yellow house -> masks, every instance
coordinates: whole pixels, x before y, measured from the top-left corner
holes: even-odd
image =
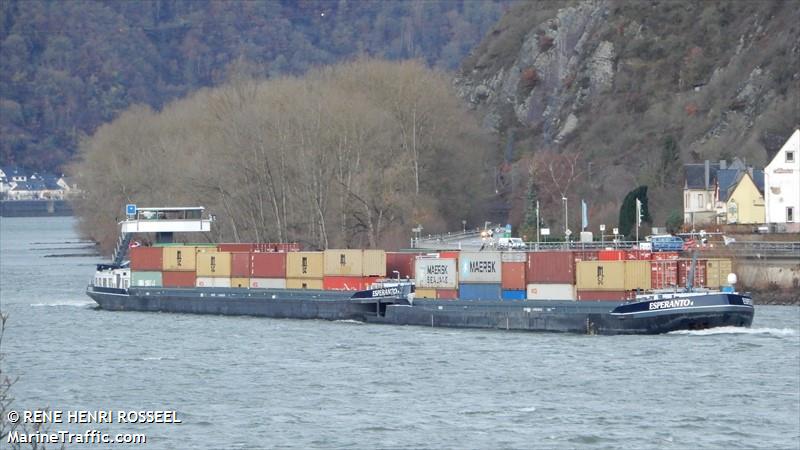
[[[740,172],[739,179],[735,182],[726,202],[727,223],[732,224],[736,223],[741,224],[758,224],[765,223],[765,206],[764,197],[756,182],[760,180],[763,187],[763,172],[755,173],[756,177],[762,179],[754,181],[753,176],[746,170]]]

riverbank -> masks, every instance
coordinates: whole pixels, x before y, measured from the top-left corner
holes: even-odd
[[[800,305],[800,292],[796,290],[792,291],[788,290],[772,290],[770,291],[751,291],[755,304],[762,305]]]

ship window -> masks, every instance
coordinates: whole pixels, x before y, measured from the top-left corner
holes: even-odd
[[[787,151],[786,154],[786,161],[787,163],[791,163],[794,162],[794,152],[792,151]]]

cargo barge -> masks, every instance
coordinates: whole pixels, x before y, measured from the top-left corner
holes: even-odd
[[[199,218],[203,208],[141,209],[121,224],[123,232],[113,264],[101,265],[86,293],[104,310],[262,316],[274,318],[352,320],[381,324],[601,334],[652,334],[726,326],[751,326],[754,310],[750,296],[733,292],[684,289],[640,295],[626,294],[614,301],[603,295],[579,299],[581,290],[565,288],[566,283],[528,284],[523,265],[557,267],[556,256],[529,252],[488,253],[444,251],[436,254],[389,256],[381,250],[330,250],[323,252],[302,252],[288,244],[169,244],[172,231],[207,231],[211,221]],[[628,269],[616,262],[583,264],[581,260],[592,259],[594,255],[569,255],[572,262],[547,275],[549,281],[565,282],[580,279],[582,271],[598,275],[585,286],[607,290],[581,292],[615,293],[614,289],[652,281],[642,278],[640,263],[631,265],[631,280],[607,279]],[[130,264],[124,262],[133,232],[156,232],[162,242],[156,246],[131,249]],[[464,283],[454,283],[459,275]],[[545,298],[549,292],[557,298]]]

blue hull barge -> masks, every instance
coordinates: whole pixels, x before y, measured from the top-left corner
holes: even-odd
[[[688,293],[664,294],[628,303],[602,301],[594,302],[580,302],[564,300],[538,301],[514,301],[413,300],[412,285],[399,283],[390,288],[383,287],[357,292],[289,289],[180,288],[139,287],[124,289],[89,286],[86,293],[103,309],[117,311],[137,311],[258,316],[276,318],[341,320],[353,320],[372,323],[434,327],[473,328],[594,334],[655,334],[681,330],[693,330],[728,326],[749,327],[753,321],[754,309],[750,297],[734,293]]]

